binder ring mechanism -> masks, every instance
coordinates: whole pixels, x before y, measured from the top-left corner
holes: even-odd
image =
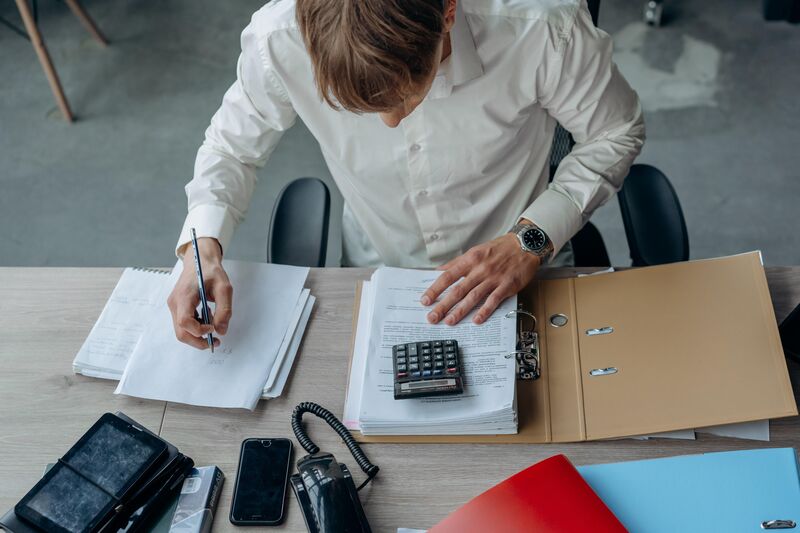
[[[516,350],[504,356],[507,358],[516,357],[517,379],[524,380],[534,380],[540,378],[540,360],[538,334],[536,330],[537,321],[534,315],[520,307],[517,310],[508,312],[504,318],[514,318],[519,317],[517,324],[517,337]],[[528,329],[523,323],[526,317],[533,323]]]

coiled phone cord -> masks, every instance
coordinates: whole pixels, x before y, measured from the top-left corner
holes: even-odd
[[[342,439],[361,469],[368,477],[356,490],[360,490],[370,482],[378,473],[379,467],[371,463],[348,429],[344,425],[335,415],[323,407],[313,402],[302,402],[293,410],[291,424],[295,435],[301,446],[311,455],[320,451],[319,447],[310,439],[302,425],[302,418],[304,413],[308,412],[324,420]]]

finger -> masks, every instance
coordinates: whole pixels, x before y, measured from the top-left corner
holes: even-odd
[[[442,292],[455,283],[468,271],[468,266],[462,261],[451,268],[442,273],[437,279],[423,294],[421,298],[421,303],[426,306],[433,304]]]
[[[502,285],[492,292],[486,300],[486,301],[473,318],[473,322],[476,324],[480,324],[486,321],[502,302],[507,298],[513,294],[512,290],[506,286]]]
[[[208,341],[204,338],[197,337],[189,333],[185,330],[177,326],[176,325],[175,330],[176,337],[179,341],[198,349],[203,350],[208,348]]]
[[[452,259],[446,263],[437,267],[436,270],[447,270],[451,268],[457,260],[461,258],[461,256]]]
[[[189,308],[188,305],[182,304],[176,311],[176,326],[194,337],[201,337],[213,331],[213,325],[202,324],[197,317],[195,308]]]
[[[430,323],[437,323],[445,317],[450,310],[463,299],[477,286],[480,281],[477,276],[471,275],[463,279],[451,288],[442,301],[435,305],[427,317]]]
[[[452,308],[450,312],[445,319],[445,323],[451,326],[457,324],[475,308],[487,294],[491,292],[494,287],[493,283],[488,281],[484,281],[470,291],[468,295]]]
[[[232,313],[232,307],[233,289],[227,278],[225,280],[214,284],[212,288],[212,292],[214,299],[215,305],[213,321],[214,329],[217,333],[223,335],[227,333],[229,323]]]

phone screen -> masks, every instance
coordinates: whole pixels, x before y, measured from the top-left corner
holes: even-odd
[[[278,524],[283,520],[285,495],[289,471],[292,443],[287,439],[248,439],[243,442],[230,519],[233,523]]]

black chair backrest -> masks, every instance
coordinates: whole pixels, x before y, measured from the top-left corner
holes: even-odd
[[[687,228],[679,200],[671,184],[665,175],[655,167],[644,164],[635,164],[631,168],[622,188],[618,194],[622,217],[631,256],[633,266],[656,265],[689,260],[689,244]]]
[[[330,214],[330,193],[324,182],[317,178],[306,177],[297,179],[285,187],[278,196],[272,216],[268,241],[267,262],[299,266],[320,267],[325,266]]]

